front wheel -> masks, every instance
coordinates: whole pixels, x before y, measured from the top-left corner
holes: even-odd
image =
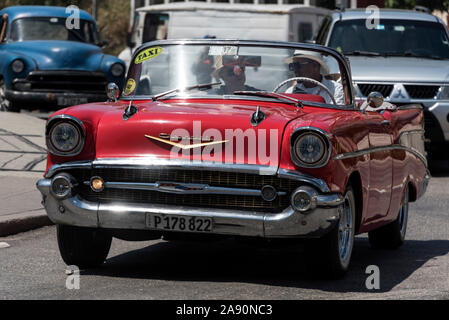
[[[403,245],[405,238],[407,226],[408,219],[409,203],[409,189],[407,185],[404,193],[397,219],[389,224],[368,233],[370,243],[373,248],[384,249],[389,249],[391,250],[396,249]]]
[[[57,237],[60,253],[64,261],[68,265],[74,265],[82,269],[100,266],[105,260],[109,252],[112,240],[112,236],[109,235],[100,230],[96,229],[85,228],[61,225],[57,225]]]
[[[306,246],[307,265],[308,271],[315,274],[318,273],[322,276],[330,278],[340,278],[345,275],[349,267],[351,257],[354,244],[356,210],[354,193],[352,187],[349,185],[346,190],[344,197],[344,203],[339,207],[340,218],[337,226],[329,233],[325,236],[319,239],[315,239],[309,242]]]

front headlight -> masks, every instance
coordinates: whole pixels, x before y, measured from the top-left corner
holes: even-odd
[[[14,73],[20,73],[24,71],[25,67],[25,65],[23,61],[19,59],[17,59],[12,62],[11,67]]]
[[[315,168],[324,166],[327,162],[329,158],[330,148],[328,140],[320,134],[311,131],[307,131],[299,134],[292,143],[292,159],[295,164],[302,167]]]
[[[119,63],[114,63],[111,67],[110,69],[111,73],[114,77],[119,77],[123,75],[125,71],[125,69],[123,65]]]
[[[61,156],[74,156],[80,153],[82,149],[84,142],[84,134],[80,125],[72,121],[66,120],[61,120],[53,124],[51,122],[49,125],[49,129],[47,133],[47,146],[50,152],[53,154]]]
[[[449,86],[442,86],[439,90],[437,96],[438,100],[449,100]]]

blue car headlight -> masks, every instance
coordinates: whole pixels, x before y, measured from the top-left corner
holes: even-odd
[[[123,76],[125,71],[125,67],[121,64],[119,63],[115,63],[111,66],[110,70],[111,74],[115,77],[119,77]]]
[[[312,131],[305,131],[297,136],[292,142],[291,153],[292,159],[295,164],[299,166],[308,168],[321,167],[328,163],[330,152],[330,144],[328,140],[320,134]]]
[[[19,73],[23,72],[25,68],[25,64],[22,60],[18,59],[16,59],[11,63],[11,67],[14,73]]]

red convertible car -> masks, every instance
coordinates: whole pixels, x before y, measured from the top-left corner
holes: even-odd
[[[133,58],[123,95],[113,83],[107,87],[109,102],[82,105],[61,110],[49,118],[46,130],[48,161],[45,177],[36,184],[42,194],[48,215],[57,226],[58,242],[63,261],[84,268],[98,266],[106,260],[113,236],[123,240],[180,239],[201,235],[202,239],[219,235],[239,238],[288,239],[305,239],[305,259],[312,270],[336,277],[344,275],[349,267],[355,234],[368,233],[371,245],[381,248],[397,248],[403,244],[407,225],[409,203],[424,195],[430,177],[424,150],[423,109],[415,105],[397,107],[385,102],[379,93],[373,92],[362,105],[355,105],[349,66],[344,57],[335,50],[316,45],[278,42],[215,40],[174,40],[147,43],[137,50]]]

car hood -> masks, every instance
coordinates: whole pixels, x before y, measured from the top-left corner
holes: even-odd
[[[285,127],[292,120],[300,117],[305,113],[302,109],[287,105],[254,101],[244,101],[228,103],[219,102],[213,103],[176,101],[168,103],[164,102],[136,102],[132,103],[140,110],[126,122],[121,118],[126,105],[122,105],[114,110],[103,115],[97,126],[96,153],[96,158],[139,157],[151,157],[237,163],[242,164],[255,164],[273,166],[278,166],[283,132]],[[213,142],[214,144],[207,146],[184,151],[169,144],[164,135],[172,136],[172,142],[188,144]],[[259,105],[266,117],[257,127],[253,127],[249,120],[256,111]],[[179,141],[173,137],[184,137],[183,141]]]
[[[449,75],[449,64],[447,60],[442,60],[422,59],[407,57],[361,57],[349,56],[353,81],[382,82],[398,82],[402,83],[407,82],[433,82],[442,83],[447,82]]]
[[[23,55],[33,59],[40,70],[49,70],[64,69],[69,70],[92,71],[99,70],[103,56],[101,49],[97,46],[85,43],[72,41],[25,41],[23,42],[16,42],[8,45],[8,50],[12,51],[19,55]]]

